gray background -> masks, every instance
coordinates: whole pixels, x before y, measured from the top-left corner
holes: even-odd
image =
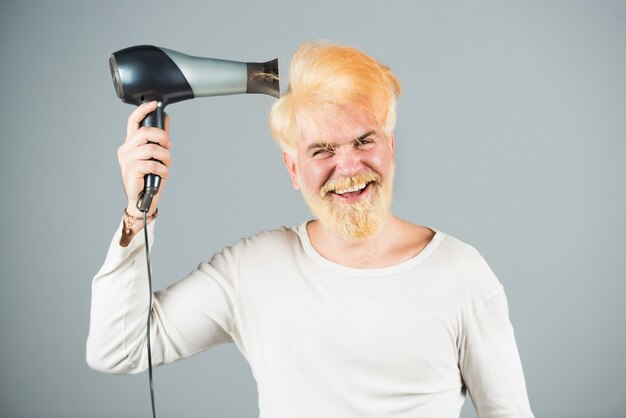
[[[303,40],[323,38],[361,48],[392,67],[403,83],[396,137],[398,173],[395,212],[417,223],[434,226],[477,247],[498,275],[507,292],[531,402],[537,417],[626,417],[625,377],[624,278],[626,115],[626,5],[625,1],[408,2],[266,0],[262,2],[159,1],[139,2],[2,1],[0,5],[0,96],[3,102],[0,117],[1,256],[0,327],[0,415],[4,417],[149,417],[148,376],[110,376],[90,370],[84,361],[89,315],[90,280],[101,264],[125,203],[115,154],[124,137],[126,118],[132,108],[115,97],[107,62],[112,51],[145,42],[196,55],[246,61],[279,58],[283,76],[292,53]],[[310,216],[298,193],[292,190],[278,149],[268,134],[266,117],[273,98],[244,95],[193,100],[171,106],[173,168],[161,206],[153,264],[157,289],[179,279],[221,247],[265,228],[298,224]],[[227,345],[155,371],[158,416],[251,417],[258,415],[255,384],[246,363],[233,345]],[[468,400],[462,416],[475,415]]]

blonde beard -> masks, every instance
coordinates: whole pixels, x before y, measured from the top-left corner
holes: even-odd
[[[393,183],[394,171],[392,168],[381,184],[379,175],[375,174],[374,178],[369,174],[340,179],[324,185],[319,193],[304,189],[302,191],[305,200],[313,214],[321,223],[327,229],[339,237],[346,240],[356,240],[366,238],[374,234],[387,218],[390,212],[393,192]],[[354,203],[339,203],[334,200],[331,191],[348,189],[352,184],[373,181],[368,187],[374,189],[369,191],[369,196]]]

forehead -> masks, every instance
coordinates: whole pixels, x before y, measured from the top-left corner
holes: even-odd
[[[360,110],[355,108],[348,109],[326,109],[319,111],[310,111],[302,110],[297,113],[297,123],[299,134],[298,147],[305,147],[313,143],[341,143],[347,141],[351,141],[370,131],[379,131],[372,117]]]

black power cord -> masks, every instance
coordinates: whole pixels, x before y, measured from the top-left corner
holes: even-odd
[[[147,209],[143,213],[145,245],[147,266],[149,287],[149,306],[147,318],[147,345],[148,363],[149,379],[152,413],[153,418],[156,418],[155,405],[154,391],[152,367],[151,344],[150,336],[152,301],[152,286],[151,267],[149,250],[147,226]]]

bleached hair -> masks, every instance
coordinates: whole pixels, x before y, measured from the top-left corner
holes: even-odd
[[[297,124],[299,115],[305,115],[312,120],[329,121],[340,117],[342,110],[355,108],[364,113],[388,134],[394,130],[396,120],[395,103],[401,91],[400,82],[386,65],[380,63],[361,51],[350,47],[317,41],[306,42],[299,47],[292,59],[289,72],[290,78],[288,89],[273,106],[269,118],[270,129],[273,136],[283,150],[291,153],[295,151],[300,133]]]

